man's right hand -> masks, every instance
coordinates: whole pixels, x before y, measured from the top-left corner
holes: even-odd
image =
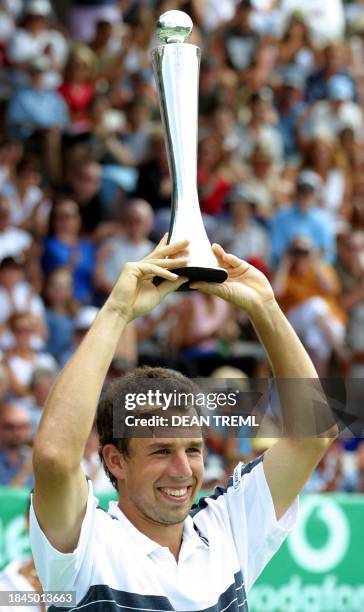
[[[107,301],[107,306],[120,314],[126,323],[140,316],[146,315],[170,293],[179,288],[189,278],[176,276],[171,270],[187,266],[188,240],[181,241],[170,245],[166,245],[167,239],[167,233],[154,250],[140,262],[131,262],[126,264]],[[153,279],[156,275],[165,279],[158,287],[153,284]]]
[[[263,306],[268,303],[275,303],[274,293],[270,284],[265,275],[253,266],[232,254],[227,254],[220,245],[214,244],[212,248],[219,265],[227,271],[228,277],[226,281],[222,283],[195,282],[190,284],[191,289],[198,289],[202,292],[218,296],[230,302],[234,305],[245,310],[251,318],[258,307]]]

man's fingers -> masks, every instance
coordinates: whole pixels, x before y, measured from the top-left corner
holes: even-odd
[[[165,259],[155,259],[151,260],[148,262],[161,267],[174,269],[173,268],[185,267],[188,263],[188,258],[184,257],[185,258]]]
[[[183,240],[178,242],[164,246],[161,242],[156,248],[146,259],[151,259],[156,257],[161,258],[171,256],[181,251],[185,251],[189,244],[189,240]]]
[[[146,262],[140,262],[138,266],[139,272],[142,272],[138,276],[142,276],[141,280],[143,280],[150,276],[159,276],[167,280],[174,281],[179,278],[177,274],[173,273],[166,269],[153,263],[145,261]]]
[[[213,251],[219,262],[224,268],[234,268],[242,266],[247,269],[251,266],[248,263],[240,259],[236,256],[232,254],[226,253],[223,248],[219,245],[215,243],[212,247]]]

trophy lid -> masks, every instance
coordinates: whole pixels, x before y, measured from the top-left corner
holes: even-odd
[[[170,10],[161,15],[158,20],[156,34],[159,39],[163,44],[168,43],[182,43],[187,41],[193,29],[193,23],[189,15],[182,11],[174,10]]]

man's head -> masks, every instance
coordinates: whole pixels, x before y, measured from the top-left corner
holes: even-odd
[[[23,445],[28,443],[31,436],[31,422],[28,414],[24,407],[16,403],[9,402],[0,406],[0,447],[6,450],[19,450]]]
[[[140,243],[147,239],[153,227],[154,219],[153,209],[149,203],[142,199],[133,199],[128,205],[124,214],[123,225],[127,236],[130,241],[136,244]]]
[[[152,427],[142,433],[139,428],[139,436],[147,434],[151,437],[136,437],[137,432],[132,430],[128,437],[119,437],[115,431],[116,421],[121,427],[125,416],[142,417],[149,418],[154,415],[162,415],[157,401],[152,405],[138,406],[132,411],[125,410],[125,395],[148,393],[148,389],[157,389],[164,393],[174,393],[179,397],[183,394],[196,394],[197,386],[181,374],[170,369],[145,367],[139,368],[127,374],[110,386],[99,406],[96,423],[100,441],[100,456],[106,472],[115,488],[119,490],[121,507],[132,520],[144,519],[156,524],[171,525],[183,523],[190,509],[194,498],[201,486],[203,475],[203,441],[201,429],[197,427],[183,432],[162,431]],[[174,411],[191,415],[194,411],[174,404]]]

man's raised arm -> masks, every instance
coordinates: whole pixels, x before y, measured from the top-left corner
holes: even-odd
[[[35,478],[33,501],[37,518],[46,536],[53,546],[62,552],[72,552],[77,545],[87,500],[87,482],[80,466],[86,442],[93,423],[98,402],[104,381],[121,333],[128,322],[137,317],[146,314],[159,303],[167,294],[176,289],[188,279],[178,276],[170,270],[187,265],[185,254],[188,241],[166,246],[165,236],[154,251],[142,261],[126,264],[114,288],[87,335],[58,378],[48,398],[34,444],[33,462]],[[152,282],[154,275],[166,280],[156,288]]]
[[[246,311],[260,338],[270,361],[274,375],[277,380],[285,429],[282,438],[265,453],[263,467],[273,500],[277,519],[281,518],[305,484],[315,467],[337,435],[337,428],[332,426],[323,438],[314,435],[316,418],[321,416],[329,423],[329,414],[323,401],[323,415],[315,414],[314,401],[316,371],[307,353],[293,329],[276,302],[273,291],[266,277],[252,266],[233,255],[227,253],[218,245],[214,245],[213,249],[220,265],[228,271],[228,279],[220,285],[212,283],[194,283],[190,286],[221,297]],[[295,381],[296,379],[297,393],[291,393]],[[317,379],[316,393],[319,393],[320,385]],[[296,435],[300,430],[307,435]],[[312,437],[306,434],[311,431]]]

